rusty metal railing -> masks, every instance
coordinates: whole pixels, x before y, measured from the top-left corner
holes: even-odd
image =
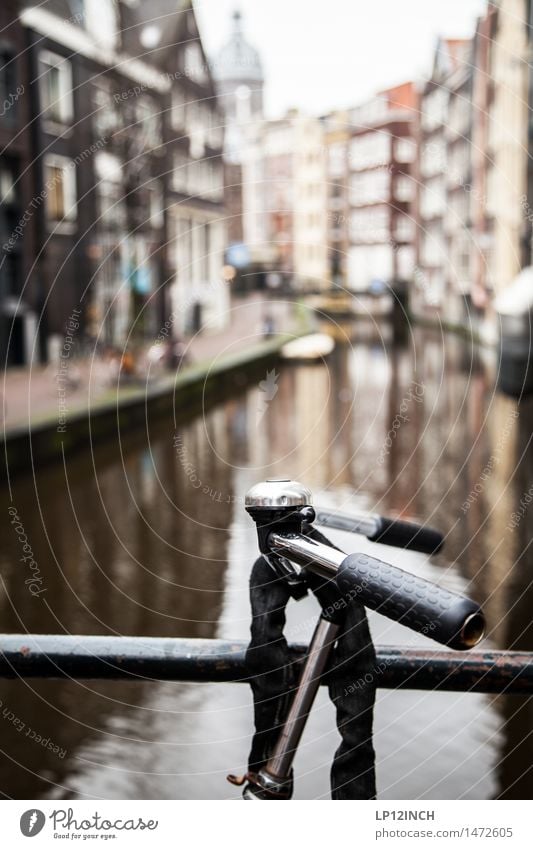
[[[203,639],[44,635],[16,635],[0,635],[0,678],[59,678],[119,680],[123,681],[154,680],[200,682],[249,682],[250,676],[245,660],[246,642]],[[467,653],[450,651],[398,648],[377,645],[374,680],[379,688],[517,694],[533,694],[533,654],[508,651],[471,651]],[[304,659],[307,648],[305,644],[295,644],[291,648]],[[358,676],[354,668],[354,680]]]

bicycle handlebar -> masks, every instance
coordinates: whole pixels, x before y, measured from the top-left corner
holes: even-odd
[[[484,618],[479,606],[472,600],[375,558],[364,554],[350,554],[340,565],[335,582],[343,594],[356,593],[364,605],[410,628],[454,649],[463,650],[471,648],[479,642],[484,632]]]
[[[479,605],[467,598],[366,554],[346,554],[298,533],[282,533],[272,530],[267,539],[268,550],[284,556],[296,563],[322,576],[335,581],[345,600],[350,601],[356,599],[362,604],[413,630],[426,635],[438,642],[458,650],[465,650],[473,647],[482,639],[484,632],[484,617]]]
[[[367,514],[360,512],[346,513],[315,508],[316,512],[316,523],[326,527],[364,535],[370,541],[430,554],[434,554],[441,550],[444,544],[444,536],[436,529],[398,519],[394,519],[371,513]]]
[[[356,595],[361,603],[416,631],[426,634],[436,641],[457,649],[470,649],[481,640],[484,632],[484,618],[481,609],[475,602],[366,554],[347,555],[323,538],[321,542],[301,532],[317,518],[311,503],[311,492],[296,481],[276,479],[258,484],[247,493],[244,506],[257,525],[259,548],[263,555],[287,559],[336,583],[340,591],[346,595]],[[422,540],[433,551],[437,542],[442,543],[442,536],[436,531],[382,517],[365,516],[365,531],[354,517],[318,511],[323,524],[352,531],[356,526],[371,539],[394,544],[391,540],[402,540],[404,546],[412,546]]]

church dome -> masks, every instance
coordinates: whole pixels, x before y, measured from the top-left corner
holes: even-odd
[[[233,31],[229,40],[221,49],[218,54],[213,68],[216,79],[220,82],[263,82],[263,74],[261,62],[258,51],[245,40],[242,29],[241,18],[241,13],[237,10],[233,15]]]

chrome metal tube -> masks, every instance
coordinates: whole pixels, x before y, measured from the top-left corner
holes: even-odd
[[[458,650],[470,649],[479,643],[484,634],[485,620],[479,605],[472,600],[364,553],[345,555],[336,549],[294,532],[284,533],[271,532],[267,538],[267,544],[272,551],[283,555],[299,565],[328,579],[333,579],[341,594],[347,599],[357,598],[360,603],[418,632],[429,635],[436,641]]]
[[[306,567],[325,578],[335,578],[341,563],[345,560],[347,555],[343,552],[299,534],[280,534],[273,531],[268,538],[268,542],[273,552],[283,555],[297,564]]]
[[[328,658],[339,631],[339,626],[326,620],[321,617],[315,630],[301,676],[298,688],[273,752],[265,768],[266,772],[277,779],[289,778],[293,761],[309,714],[321,682],[321,676],[326,666]]]

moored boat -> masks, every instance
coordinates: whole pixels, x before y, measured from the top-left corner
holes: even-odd
[[[331,336],[321,333],[314,333],[294,340],[285,344],[281,350],[281,357],[288,360],[309,362],[322,360],[332,352],[335,346],[335,341]]]

